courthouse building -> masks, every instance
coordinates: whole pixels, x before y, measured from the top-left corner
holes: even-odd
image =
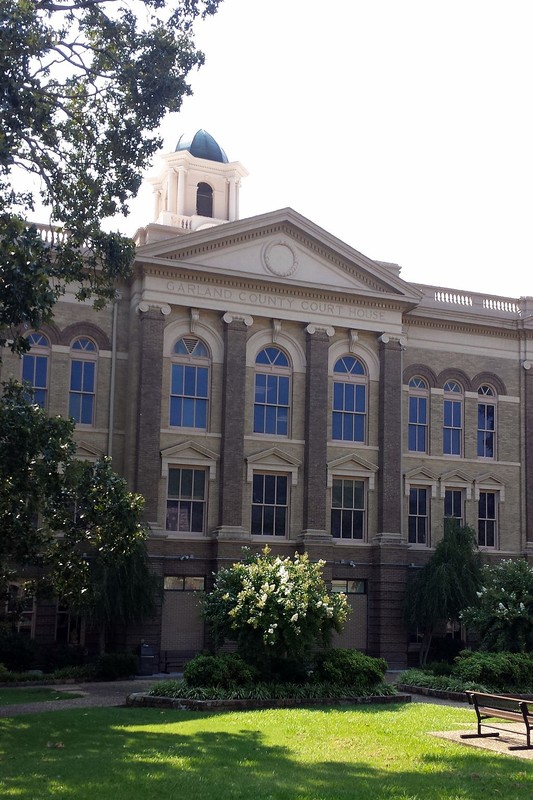
[[[240,558],[243,546],[291,556],[296,550],[325,561],[324,577],[333,591],[346,591],[353,612],[336,643],[385,657],[394,668],[406,665],[411,644],[402,616],[406,583],[442,538],[444,517],[451,516],[473,527],[487,562],[519,556],[533,559],[533,297],[507,298],[403,281],[398,265],[372,260],[289,208],[239,219],[239,188],[247,170],[230,160],[210,135],[201,130],[189,141],[180,140],[175,152],[163,157],[162,173],[154,180],[155,219],[136,233],[137,252],[131,281],[119,287],[116,302],[99,312],[67,295],[58,305],[53,324],[28,333],[32,346],[22,363],[5,353],[1,378],[10,373],[33,381],[37,399],[50,413],[74,416],[79,457],[93,459],[108,453],[131,488],[145,496],[151,563],[165,584],[158,617],[124,633],[120,645],[131,648],[143,639],[159,651],[176,651],[185,657],[207,645],[197,597],[212,586],[213,573]],[[37,638],[65,636],[69,613],[49,603],[29,610],[28,626]]]

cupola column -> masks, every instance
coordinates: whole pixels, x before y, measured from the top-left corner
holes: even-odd
[[[179,216],[183,216],[185,212],[185,179],[186,173],[184,168],[185,167],[181,166],[177,168],[177,213]]]
[[[167,208],[166,210],[172,214],[176,214],[176,205],[177,183],[177,176],[175,171],[171,168],[168,173],[167,180]]]

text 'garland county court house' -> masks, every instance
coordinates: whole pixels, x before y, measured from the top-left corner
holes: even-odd
[[[410,574],[427,560],[443,532],[443,519],[450,515],[474,527],[487,560],[533,556],[533,298],[504,298],[402,281],[398,265],[372,261],[289,208],[239,220],[239,186],[246,172],[239,162],[230,162],[212,137],[201,130],[189,142],[181,139],[154,183],[155,221],[138,231],[133,278],[119,289],[118,301],[99,313],[67,296],[58,304],[54,324],[28,333],[32,348],[21,362],[5,353],[1,372],[32,381],[36,400],[51,412],[75,417],[79,457],[89,459],[111,453],[115,469],[127,477],[130,488],[145,495],[152,568],[164,578],[164,595],[159,617],[122,634],[117,646],[133,648],[143,639],[158,649],[190,654],[205,647],[204,627],[198,608],[198,593],[210,589],[215,571],[241,557],[243,545],[289,556],[297,550],[326,561],[325,578],[334,591],[346,591],[353,611],[337,645],[358,647],[398,667],[407,664],[410,636],[403,623],[403,597]],[[68,637],[69,615],[49,602],[27,609],[26,628],[40,640]]]

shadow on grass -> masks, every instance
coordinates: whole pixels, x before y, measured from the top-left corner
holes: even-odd
[[[253,800],[409,800],[432,798],[443,800],[485,800],[488,794],[508,798],[531,798],[533,794],[533,768],[523,762],[479,752],[448,744],[428,745],[428,753],[413,764],[394,758],[394,746],[376,745],[375,759],[358,757],[357,736],[350,740],[343,731],[340,738],[331,737],[320,743],[320,728],[306,729],[302,718],[284,744],[272,744],[272,719],[267,734],[261,730],[261,719],[240,720],[238,714],[217,725],[217,717],[226,716],[147,710],[114,709],[85,712],[68,712],[0,720],[0,797],[33,800],[51,797],[108,800],[150,800],[154,798],[189,798],[193,800],[223,800],[235,798]],[[307,753],[309,739],[318,740],[321,758]]]

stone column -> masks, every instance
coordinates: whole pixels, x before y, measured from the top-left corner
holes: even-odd
[[[136,428],[137,438],[135,472],[135,490],[144,496],[145,500],[144,516],[147,521],[156,521],[158,510],[159,484],[161,472],[160,454],[161,405],[162,387],[163,341],[165,317],[170,313],[170,306],[150,304],[142,302],[138,305],[139,321],[139,374],[137,404],[137,424]]]
[[[301,535],[304,540],[331,538],[326,532],[327,524],[326,492],[327,478],[328,387],[328,357],[329,339],[335,332],[332,327],[322,327],[311,324],[307,326],[306,356],[307,362],[305,408],[304,506],[303,515],[304,528]]]
[[[177,179],[178,183],[177,188],[177,213],[180,217],[184,215],[185,201],[185,170],[182,166],[177,169]]]
[[[402,350],[406,340],[384,334],[379,339],[380,370],[379,391],[379,424],[378,438],[379,442],[378,505],[378,537],[391,538],[397,542],[401,539],[402,523],[402,492],[401,488],[402,476]]]
[[[219,524],[216,532],[217,538],[241,538],[247,535],[242,523],[242,513],[244,474],[244,439],[246,402],[245,389],[247,328],[254,323],[252,317],[227,313],[222,317],[225,323],[224,338],[224,359],[222,405],[222,433],[221,446]]]

